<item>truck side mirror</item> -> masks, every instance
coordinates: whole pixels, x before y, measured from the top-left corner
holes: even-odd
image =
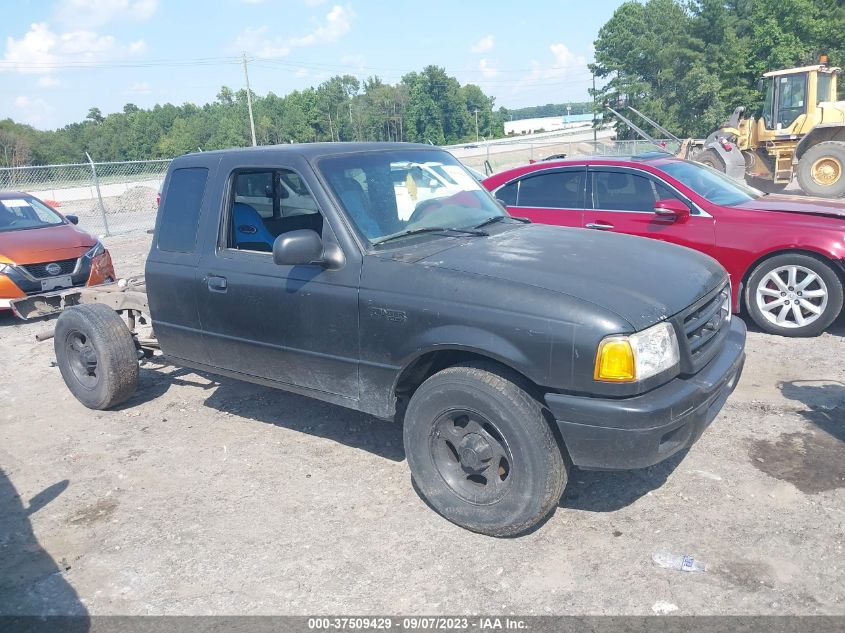
[[[300,229],[281,234],[274,241],[272,250],[274,263],[278,265],[296,265],[321,264],[323,248],[322,240],[318,233],[310,229]]]
[[[690,210],[686,203],[680,200],[672,198],[659,200],[654,204],[654,213],[662,217],[672,218],[677,221],[686,219],[690,214]]]
[[[316,231],[309,229],[301,229],[288,232],[278,236],[274,241],[272,251],[274,263],[278,265],[318,265],[330,270],[337,270],[345,264],[345,257],[339,246],[333,243],[324,244],[320,236]]]

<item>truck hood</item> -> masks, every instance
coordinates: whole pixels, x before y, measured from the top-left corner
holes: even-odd
[[[845,200],[831,200],[789,195],[770,194],[754,200],[732,207],[738,209],[761,211],[772,211],[802,214],[819,215],[845,219]]]
[[[499,279],[507,282],[537,287],[592,303],[625,319],[637,332],[679,312],[726,281],[727,273],[715,260],[696,251],[654,240],[618,234],[600,233],[587,230],[530,224],[522,226],[485,238],[471,238],[417,260],[417,264]]]
[[[96,243],[96,239],[84,231],[71,224],[5,231],[0,231],[0,262],[20,264],[26,264],[48,262],[79,257]]]

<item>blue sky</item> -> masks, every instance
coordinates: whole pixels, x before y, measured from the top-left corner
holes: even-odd
[[[585,65],[592,60],[594,38],[622,0],[533,0],[529,2],[416,0],[412,2],[363,0],[109,0],[15,0],[5,3],[0,58],[0,119],[8,117],[45,129],[81,120],[94,105],[106,113],[118,111],[129,101],[145,108],[158,103],[203,103],[213,100],[221,85],[243,88],[243,68],[237,61],[243,51],[249,55],[251,88],[261,95],[271,90],[279,95],[316,84],[335,74],[376,75],[395,83],[404,73],[437,63],[463,83],[476,82],[502,106],[513,107],[586,99],[590,76]]]

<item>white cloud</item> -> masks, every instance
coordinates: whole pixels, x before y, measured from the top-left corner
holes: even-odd
[[[152,93],[152,87],[146,82],[135,82],[127,88],[124,92],[124,94],[129,95],[146,95]]]
[[[4,64],[1,69],[12,69],[22,73],[33,74],[51,74],[55,66],[79,63],[91,63],[118,58],[143,52],[146,46],[142,39],[125,46],[118,43],[113,36],[100,34],[89,30],[75,30],[58,34],[51,30],[47,23],[32,23],[29,31],[17,39],[11,36],[7,37],[5,50],[2,60]]]
[[[32,125],[38,125],[46,121],[53,108],[41,98],[32,98],[22,95],[15,98],[14,105],[20,112],[17,118],[25,123]]]
[[[305,4],[310,7],[313,7],[318,6],[325,3],[326,0],[305,0]]]
[[[486,58],[483,58],[479,60],[478,68],[484,78],[490,78],[495,77],[500,74],[497,68],[491,66]]]
[[[480,54],[488,52],[492,50],[494,46],[494,35],[486,35],[479,40],[476,44],[471,47],[470,52]]]
[[[295,75],[297,77],[306,77],[309,75],[309,71],[304,68],[300,68],[296,70]]]
[[[337,41],[351,29],[351,22],[355,15],[350,6],[336,5],[326,15],[324,21],[316,26],[313,31],[303,36],[288,39],[280,37],[271,37],[267,26],[256,28],[248,28],[242,31],[234,41],[233,48],[237,50],[245,50],[260,57],[283,57],[287,55],[294,49]]]
[[[585,70],[587,63],[586,57],[573,53],[564,43],[554,43],[549,48],[554,57],[554,65],[545,71],[545,78],[559,78],[568,76]]]
[[[58,42],[57,36],[50,31],[46,23],[34,23],[26,34],[17,40],[9,36],[6,40],[6,49],[3,61],[10,65],[24,64],[36,67],[56,63],[56,56],[50,51],[55,49]],[[41,70],[40,72],[49,72],[46,70]],[[39,72],[37,69],[30,72]]]
[[[62,83],[57,79],[51,75],[45,75],[40,77],[37,82],[39,86],[47,88],[56,87]]]
[[[142,21],[151,18],[158,8],[158,0],[60,0],[56,13],[57,20],[63,24],[91,29],[120,20]]]

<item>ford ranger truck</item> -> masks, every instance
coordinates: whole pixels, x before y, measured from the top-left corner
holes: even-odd
[[[12,302],[19,316],[61,311],[53,332],[57,361],[69,390],[87,407],[105,410],[129,399],[136,387],[140,358],[159,351],[175,364],[301,394],[401,423],[409,469],[419,492],[443,517],[470,530],[497,536],[521,534],[549,516],[562,496],[571,465],[587,469],[636,469],[655,464],[691,446],[715,418],[738,381],[744,362],[745,325],[730,313],[730,285],[725,270],[711,258],[680,246],[629,236],[531,224],[508,214],[448,152],[425,145],[342,143],[280,146],[196,153],[173,159],[167,174],[144,278],[93,288],[62,291]],[[413,166],[445,165],[457,184],[419,195],[409,216],[392,173]]]

